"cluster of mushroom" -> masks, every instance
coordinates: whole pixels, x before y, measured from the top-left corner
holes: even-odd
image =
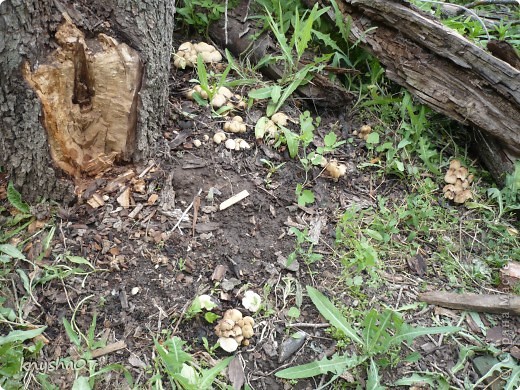
[[[227,139],[226,133],[222,132],[218,132],[213,136],[213,140],[216,144],[220,144],[225,141],[225,147],[230,150],[234,150],[238,151],[241,150],[250,149],[250,145],[244,140],[240,138],[234,139]]]
[[[219,87],[218,89],[211,99],[210,103],[213,108],[220,108],[226,105],[230,108],[235,108],[243,109],[247,107],[247,104],[243,100],[242,96],[237,94],[233,94],[228,88],[224,87]],[[208,94],[200,85],[196,85],[190,90],[186,93],[186,97],[191,100],[195,100],[193,94],[198,93],[204,100],[209,98]]]
[[[242,117],[238,116],[234,116],[230,121],[225,122],[224,127],[223,127],[225,131],[233,133],[245,133],[246,131],[246,126],[244,122]]]
[[[286,126],[290,118],[286,114],[279,112],[272,115],[270,119],[263,117],[259,120],[255,129],[255,135],[256,139],[263,139],[266,134],[267,134],[269,138],[276,138],[279,132],[279,127]]]
[[[247,346],[249,344],[249,340],[254,334],[253,328],[254,322],[253,318],[248,316],[243,317],[241,312],[236,309],[229,309],[224,314],[223,318],[218,323],[215,328],[215,334],[219,337],[218,341],[221,348],[228,352],[232,352],[236,351],[240,344]]]
[[[329,162],[325,157],[321,157],[320,165],[325,168],[325,170],[329,175],[331,177],[336,181],[341,177],[345,175],[347,170],[347,166],[344,164],[339,164],[338,160],[332,159]]]
[[[452,160],[444,179],[447,184],[443,189],[444,195],[447,199],[453,200],[455,203],[462,204],[466,202],[467,200],[472,198],[472,194],[469,188],[471,183],[473,180],[473,175],[469,175],[468,169],[462,166],[459,160]]]
[[[187,67],[194,67],[197,62],[197,56],[200,55],[205,63],[219,63],[222,59],[222,55],[217,51],[215,47],[204,42],[201,42],[193,44],[190,42],[186,42],[180,45],[175,55],[174,64],[176,68],[184,69]]]
[[[372,131],[372,129],[370,125],[362,125],[359,131],[354,131],[353,134],[359,136],[357,137],[366,141],[367,140],[369,135]]]

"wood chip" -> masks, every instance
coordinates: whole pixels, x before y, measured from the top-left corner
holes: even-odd
[[[122,207],[127,208],[130,206],[130,189],[128,188],[126,188],[117,199],[117,201]]]
[[[219,209],[221,211],[239,202],[249,196],[248,190],[244,190],[239,193],[233,196],[220,204]]]

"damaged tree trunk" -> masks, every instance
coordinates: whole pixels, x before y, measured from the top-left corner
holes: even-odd
[[[167,100],[174,13],[174,3],[169,0],[155,0],[144,2],[136,0],[73,1],[65,0],[31,0],[22,2],[9,0],[0,4],[0,167],[8,171],[14,183],[28,199],[47,197],[69,201],[75,197],[72,178],[98,174],[116,161],[136,161],[151,155],[158,136]]]
[[[399,0],[344,0],[338,3],[346,20],[350,21],[350,41],[360,42],[362,46],[376,56],[386,68],[386,73],[389,78],[406,88],[424,103],[436,111],[476,129],[481,156],[496,180],[500,182],[503,178],[503,174],[512,171],[514,161],[520,154],[520,70],[486,52],[452,30],[445,27],[439,22],[410,4]],[[307,0],[309,7],[317,1]]]

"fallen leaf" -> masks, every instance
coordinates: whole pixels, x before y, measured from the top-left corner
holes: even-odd
[[[245,377],[244,370],[241,364],[239,356],[235,356],[233,360],[230,363],[228,367],[228,376],[234,390],[238,390],[241,389],[245,382]]]

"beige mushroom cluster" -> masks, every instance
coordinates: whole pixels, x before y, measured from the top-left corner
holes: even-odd
[[[253,328],[254,322],[253,318],[248,316],[243,317],[241,312],[236,309],[230,309],[225,312],[223,317],[215,327],[215,332],[219,339],[218,341],[222,349],[228,352],[232,352],[236,351],[240,344],[247,346],[249,344],[249,340],[254,334]]]
[[[181,44],[178,49],[174,59],[174,66],[177,68],[184,69],[187,67],[194,67],[197,62],[197,56],[200,55],[205,63],[217,63],[222,61],[222,55],[217,51],[215,47],[204,42],[194,43],[186,42]]]
[[[444,196],[448,199],[452,200],[456,203],[461,204],[465,203],[467,200],[472,198],[472,193],[469,187],[473,179],[473,175],[470,175],[468,169],[461,165],[460,161],[454,159],[450,163],[449,168],[444,178],[447,185],[443,187]]]
[[[247,104],[243,100],[242,96],[237,94],[233,94],[228,88],[224,87],[220,87],[213,96],[210,103],[213,108],[220,108],[226,105],[231,108],[236,108],[243,109],[247,107]],[[194,87],[186,93],[186,97],[191,100],[194,100],[193,96],[195,92],[199,93],[204,100],[209,98],[208,94],[199,84]]]
[[[238,139],[230,139],[226,140],[225,145],[226,149],[233,150],[237,151],[242,150],[246,150],[250,149],[250,145],[244,140],[240,138],[236,138]]]
[[[263,139],[266,135],[270,138],[276,138],[279,133],[280,126],[286,126],[290,119],[285,113],[279,112],[272,115],[271,119],[264,117],[260,118],[255,128],[255,139]]]
[[[366,141],[367,140],[369,135],[372,131],[372,129],[370,125],[362,125],[359,131],[354,131],[353,134],[359,136],[357,137]]]
[[[244,122],[242,117],[238,116],[234,116],[230,121],[225,122],[224,127],[223,127],[225,131],[233,133],[242,133],[246,132],[246,126]]]
[[[320,165],[325,168],[325,170],[329,175],[331,177],[336,181],[341,177],[345,175],[347,170],[347,166],[344,164],[339,164],[338,160],[332,159],[328,161],[325,157],[321,157]]]

